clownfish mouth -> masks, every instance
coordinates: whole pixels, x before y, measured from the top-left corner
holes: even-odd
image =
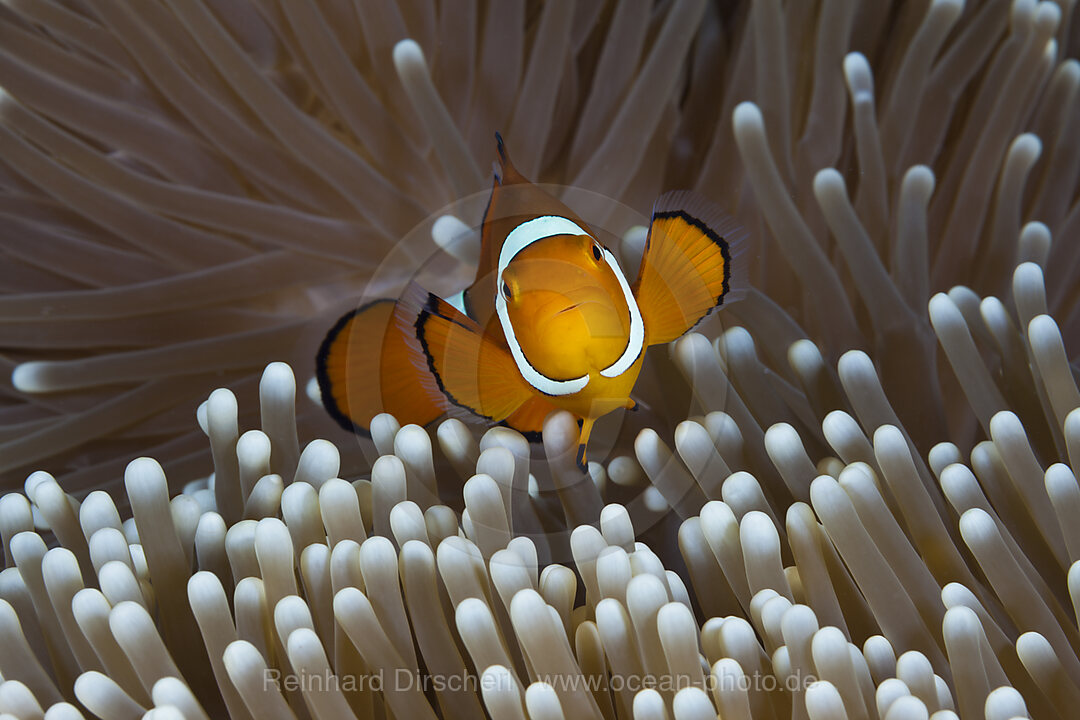
[[[557,312],[556,315],[559,315],[568,312],[577,308],[584,304],[584,300],[583,302],[579,302],[569,306]]]

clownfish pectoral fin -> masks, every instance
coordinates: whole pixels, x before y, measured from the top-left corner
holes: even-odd
[[[660,196],[655,205],[638,277],[632,287],[644,320],[649,344],[667,343],[683,335],[714,308],[737,299],[742,284],[740,276],[745,274],[745,231],[718,207],[690,191],[675,191]]]
[[[407,338],[411,335],[412,361],[415,366],[429,370],[429,381],[423,386],[427,393],[443,405],[444,409],[453,414],[465,411],[486,420],[496,422],[503,421],[534,395],[518,370],[509,352],[500,345],[473,320],[441,298],[425,291],[413,282],[397,303],[397,322]]]
[[[389,412],[402,424],[411,423],[426,425],[440,416],[445,410],[421,389],[425,372],[409,361],[410,350],[406,338],[393,320],[396,305],[392,299],[374,301],[344,315],[327,334],[316,357],[316,376],[323,403],[329,413],[344,429],[368,436],[372,418],[379,413]]]

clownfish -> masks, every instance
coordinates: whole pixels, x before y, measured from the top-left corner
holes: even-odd
[[[537,441],[546,416],[557,409],[569,410],[581,425],[577,463],[584,468],[586,446],[594,421],[615,409],[635,407],[630,397],[648,346],[672,342],[737,294],[746,234],[728,215],[693,193],[670,192],[656,200],[637,278],[630,283],[614,256],[585,222],[561,202],[524,178],[513,166],[501,137],[496,135],[499,162],[481,228],[481,251],[475,282],[463,292],[463,311],[413,282],[397,300],[376,300],[345,315],[329,330],[317,354],[316,376],[326,410],[344,429],[368,436],[372,417],[386,411],[402,423],[429,424],[445,414],[467,416],[508,426]]]

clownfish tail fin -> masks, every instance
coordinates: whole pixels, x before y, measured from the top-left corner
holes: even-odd
[[[391,299],[380,299],[362,306],[346,314],[338,320],[325,337],[316,356],[316,376],[322,401],[329,414],[344,429],[363,436],[369,436],[370,422],[375,415],[385,412],[392,414],[400,423],[428,424],[440,416],[444,410],[423,388],[426,372],[409,361],[408,337],[400,331],[394,320],[397,304]]]

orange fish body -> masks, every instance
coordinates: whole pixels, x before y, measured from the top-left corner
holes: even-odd
[[[581,218],[515,171],[498,137],[500,164],[481,230],[481,253],[476,279],[464,294],[465,313],[413,283],[397,301],[375,302],[343,317],[325,338],[317,358],[317,376],[326,409],[344,428],[365,434],[374,415],[388,411],[403,423],[427,424],[448,413],[502,423],[536,438],[549,412],[566,409],[582,422],[578,461],[583,464],[585,448],[594,420],[616,409],[634,406],[630,396],[640,372],[646,346],[669,342],[686,332],[712,309],[731,300],[733,261],[743,232],[714,207],[691,193],[668,193],[657,200],[637,280],[631,285],[614,257]],[[377,349],[372,338],[383,338]]]

